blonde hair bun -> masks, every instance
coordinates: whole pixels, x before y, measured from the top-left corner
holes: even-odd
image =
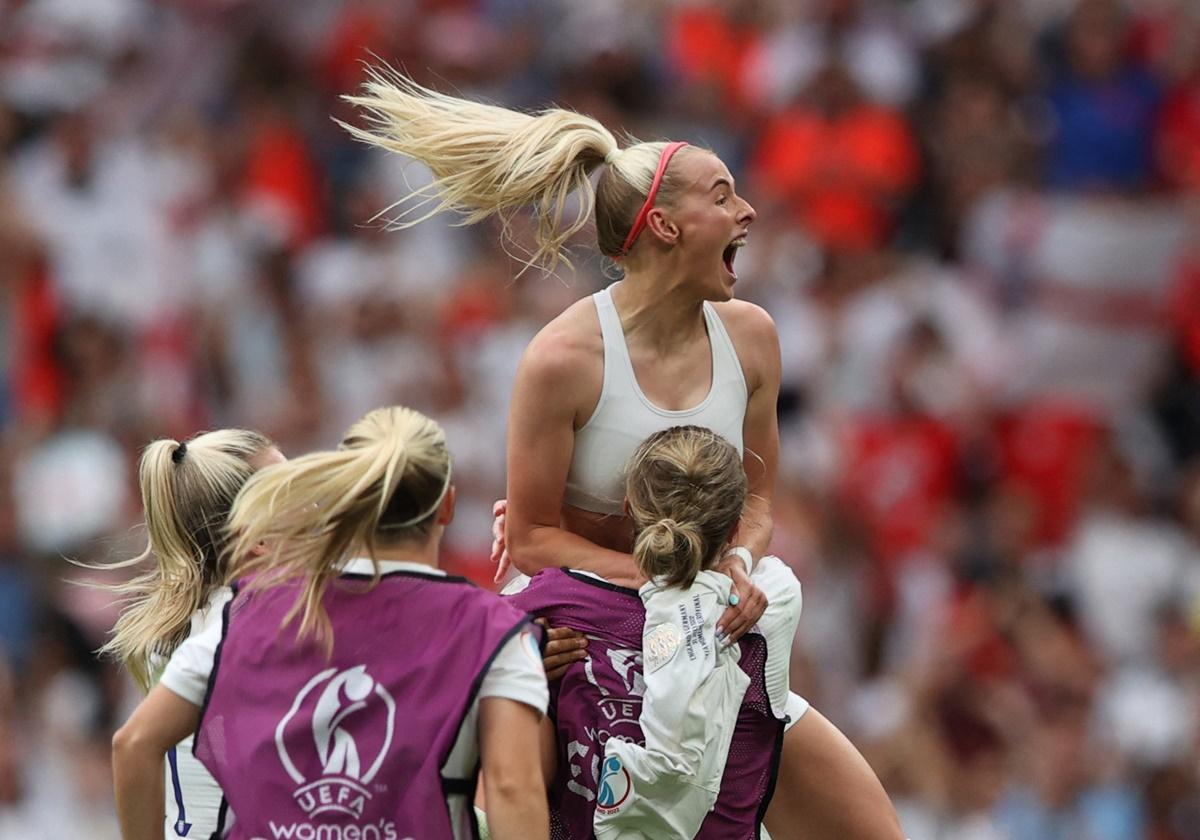
[[[662,580],[667,585],[689,586],[701,570],[716,563],[741,515],[747,492],[747,480],[736,448],[713,431],[695,426],[676,427],[654,434],[641,445],[629,463],[626,485],[626,496],[635,532],[633,555],[638,568],[648,578]]]

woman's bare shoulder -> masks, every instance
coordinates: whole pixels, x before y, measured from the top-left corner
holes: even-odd
[[[745,300],[733,299],[732,300],[712,303],[712,305],[721,318],[727,329],[735,329],[761,332],[773,335],[775,331],[775,324],[771,316],[763,307]]]
[[[542,328],[532,340],[523,355],[518,377],[539,390],[553,394],[572,403],[586,402],[593,391],[597,391],[603,375],[603,341],[595,306],[589,296],[574,303]]]
[[[768,358],[779,354],[778,332],[774,321],[767,311],[758,305],[747,301],[736,299],[712,304],[740,355],[747,353],[754,355],[765,354]]]
[[[541,364],[564,365],[570,366],[587,362],[595,358],[603,358],[603,341],[599,321],[593,301],[588,296],[574,303],[548,323],[540,330],[531,342],[525,353],[527,360],[537,359]]]

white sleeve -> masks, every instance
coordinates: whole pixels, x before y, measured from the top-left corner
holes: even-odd
[[[542,714],[547,711],[549,699],[548,685],[536,636],[532,630],[524,628],[501,646],[484,678],[478,695],[480,699],[488,697],[502,697],[520,702],[532,707]]]
[[[765,669],[765,681],[773,712],[778,719],[798,717],[795,701],[789,702],[789,688],[790,658],[802,608],[802,591],[800,583],[791,569],[779,557],[768,555],[758,560],[750,580],[761,590],[768,600],[768,607],[754,629],[765,638],[767,645],[767,659]]]
[[[719,648],[714,627],[728,600],[728,577],[723,585],[711,580],[698,582],[689,589],[648,587],[645,598],[647,613],[643,637],[645,692],[640,719],[646,746],[615,739],[606,741],[594,821],[597,840],[644,837],[666,840],[693,838],[716,800],[739,708],[750,680],[738,665],[738,647]]]
[[[528,587],[531,581],[531,577],[523,574],[517,574],[504,585],[499,594],[503,596],[508,596],[520,593]]]
[[[215,654],[223,635],[224,625],[221,614],[224,610],[215,610],[216,620],[208,620],[201,631],[190,636],[174,651],[163,672],[159,683],[196,706],[202,706],[213,667]]]

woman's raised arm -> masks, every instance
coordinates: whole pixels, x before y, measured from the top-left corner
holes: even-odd
[[[563,498],[574,447],[577,418],[589,399],[594,399],[588,378],[580,373],[587,366],[586,352],[567,331],[551,326],[536,337],[525,352],[518,369],[509,416],[507,451],[508,464],[506,542],[513,563],[520,571],[531,576],[545,567],[564,567],[592,571],[615,583],[635,584],[638,578],[630,555],[601,547],[560,527]]]

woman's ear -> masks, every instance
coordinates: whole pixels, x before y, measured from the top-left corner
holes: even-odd
[[[624,516],[627,518],[632,518],[631,513],[631,507],[628,498],[624,498],[622,505]]]
[[[646,217],[646,226],[655,237],[665,244],[675,245],[679,238],[680,232],[677,226],[666,214],[661,208],[653,208]]]
[[[444,526],[449,524],[453,521],[456,503],[456,489],[452,484],[448,489],[439,506],[436,523]]]

